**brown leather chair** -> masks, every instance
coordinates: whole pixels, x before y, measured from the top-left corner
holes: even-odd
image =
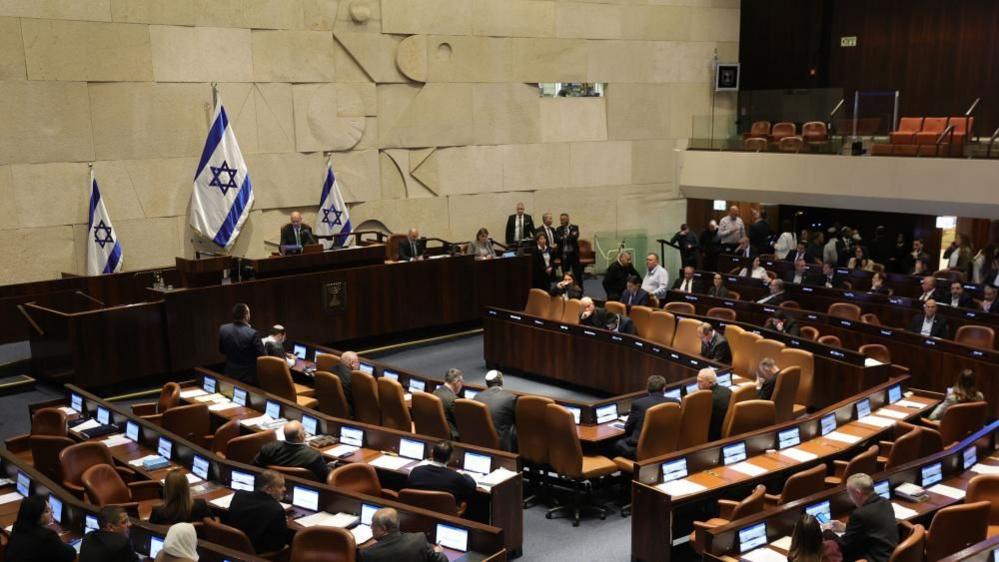
[[[803,124],[802,129],[802,137],[805,142],[810,144],[817,143],[822,143],[828,141],[828,132],[826,123],[819,121],[811,121]]]
[[[524,314],[539,317],[546,317],[550,307],[551,297],[547,291],[537,288],[533,288],[529,290],[527,303],[524,310]]]
[[[354,412],[354,419],[363,423],[381,425],[381,409],[376,381],[374,377],[360,371],[356,370],[351,373],[351,391],[353,396]]]
[[[518,398],[515,405],[515,421],[518,439],[518,452],[526,469],[529,482],[533,485],[535,492],[523,500],[525,508],[531,505],[538,490],[544,489],[547,481],[547,470],[549,466],[548,443],[545,427],[546,405],[555,403],[551,398],[538,396],[526,395]]]
[[[385,427],[407,432],[412,432],[412,421],[409,410],[405,401],[405,393],[400,383],[395,380],[385,377],[380,377],[377,381],[382,418],[381,425]]]
[[[240,436],[241,432],[239,420],[233,419],[225,423],[216,430],[211,440],[211,451],[215,454],[224,457],[224,453],[230,441],[235,438]]]
[[[631,307],[628,315],[635,325],[637,335],[648,340],[648,335],[652,330],[652,317],[653,309],[645,306],[636,305]]]
[[[990,505],[987,500],[942,508],[934,516],[930,524],[925,544],[926,562],[935,562],[974,544],[986,540],[990,510]]]
[[[329,473],[326,484],[350,492],[386,498],[398,498],[398,494],[391,490],[383,489],[374,467],[365,463],[351,463],[336,468]]]
[[[666,311],[654,310],[650,316],[650,327],[648,335],[642,336],[646,339],[667,346],[671,346],[674,338],[676,326],[676,319],[674,315]]]
[[[548,319],[555,322],[560,322],[563,316],[566,302],[566,300],[562,298],[553,298],[550,299],[550,305],[546,317]]]
[[[28,442],[32,457],[32,463],[35,468],[55,482],[63,482],[63,477],[61,468],[60,455],[61,451],[75,443],[71,438],[63,436],[45,435],[29,435]]]
[[[54,436],[67,437],[67,416],[61,409],[52,407],[45,407],[35,411],[31,419],[31,424],[30,435],[37,436]]]
[[[561,323],[569,325],[578,325],[581,312],[581,304],[579,299],[568,299],[565,303],[561,320]]]
[[[826,474],[826,466],[821,463],[810,469],[798,472],[786,479],[781,494],[777,495],[765,494],[765,501],[768,507],[784,504],[824,491],[824,481]]]
[[[890,350],[885,346],[881,344],[867,344],[859,346],[858,352],[864,356],[886,364],[891,364],[891,359]]]
[[[467,507],[465,502],[458,503],[453,495],[448,492],[405,488],[399,491],[399,500],[404,503],[439,513],[452,516],[459,517],[463,516]]]
[[[611,312],[618,315],[627,316],[627,308],[623,303],[615,301],[607,301],[604,308],[607,312]]]
[[[260,450],[263,445],[277,440],[275,430],[267,430],[239,436],[234,438],[229,441],[225,448],[224,457],[230,460],[247,464],[251,464],[254,458]]]
[[[106,464],[97,464],[87,469],[80,477],[84,488],[87,501],[96,506],[119,505],[124,507],[133,514],[144,519],[148,517],[153,505],[151,500],[160,500],[161,484],[154,480],[147,480],[125,483],[113,466]]]
[[[682,450],[702,444],[707,442],[712,410],[713,394],[708,390],[699,390],[683,397],[681,404],[681,414],[680,427],[677,439],[677,450]]]
[[[879,464],[883,464],[883,470],[887,470],[915,460],[920,457],[922,429],[917,427],[912,430],[899,437],[893,442],[882,442],[881,455],[878,459]]]
[[[289,550],[287,546],[277,552],[265,553],[257,553],[251,542],[245,533],[237,528],[226,525],[211,518],[205,518],[198,530],[199,538],[204,540],[236,551],[258,556],[270,560],[285,560]],[[331,529],[328,527],[313,527],[308,529],[300,530],[296,535],[311,529]]]
[[[614,474],[618,469],[614,461],[602,456],[584,456],[582,450],[573,414],[558,404],[547,404],[546,409],[546,421],[545,428],[548,433],[549,462],[555,472],[573,488],[573,496],[571,504],[552,508],[546,514],[546,518],[552,519],[556,513],[570,512],[574,526],[578,526],[582,510],[596,511],[603,520],[606,516],[608,510],[602,506],[583,506],[581,496],[585,483]]]
[[[143,403],[133,404],[131,413],[158,424],[163,412],[180,404],[180,386],[175,382],[167,382],[162,388],[157,402]]]
[[[786,300],[779,305],[780,308],[789,309],[801,309],[800,304],[796,301],[790,300]]]
[[[290,467],[278,465],[268,465],[266,468],[283,474],[287,476],[292,476],[297,478],[319,482],[319,480],[314,472],[308,469],[300,467]]]
[[[902,117],[897,128],[894,132],[889,133],[889,139],[892,144],[916,144],[916,134],[921,130],[923,123],[923,117]]]
[[[735,310],[725,307],[712,307],[707,311],[706,316],[728,321],[737,321],[737,314]]]
[[[872,313],[865,313],[861,315],[861,321],[864,323],[877,326],[881,326],[882,324],[880,320],[876,314]]]
[[[63,477],[62,486],[81,499],[85,491],[81,477],[86,470],[95,465],[103,464],[115,466],[109,448],[101,442],[83,442],[65,447],[59,454],[59,461]],[[122,467],[117,468],[127,480],[131,480],[134,472]]]
[[[668,302],[663,308],[664,310],[673,314],[681,314],[692,315],[696,314],[696,309],[694,305],[686,302],[675,301],[673,302]]]
[[[450,429],[441,399],[432,393],[426,392],[417,392],[412,395],[412,417],[417,434],[430,436],[442,439],[451,439]]]
[[[790,366],[782,369],[778,372],[773,393],[771,399],[775,404],[776,423],[780,423],[794,419],[794,409],[795,399],[800,381],[800,367],[794,366]]]
[[[316,351],[315,360],[316,371],[332,372],[341,361],[338,355]]]
[[[756,121],[752,123],[750,132],[745,135],[745,138],[761,138],[765,140],[770,136],[771,122],[767,121]]]
[[[207,404],[200,403],[174,407],[163,413],[160,423],[164,429],[198,445],[204,447],[212,437],[210,414]]]
[[[784,348],[777,359],[778,364],[785,368],[791,366],[797,366],[801,368],[799,385],[793,412],[793,417],[798,417],[806,413],[813,402],[814,357],[812,353],[804,350],[793,348]]]
[[[780,152],[799,153],[804,147],[804,140],[799,136],[790,136],[779,139],[778,143],[778,148]]]
[[[924,527],[920,523],[912,526],[911,530],[907,536],[896,546],[888,561],[889,562],[924,562],[924,553],[926,534]]]
[[[787,346],[783,342],[767,338],[756,340],[752,347],[753,356],[751,365],[750,378],[754,378],[760,362],[765,358],[771,358],[778,362],[779,366],[780,352]]]
[[[748,151],[759,152],[763,152],[767,150],[768,144],[767,140],[764,138],[755,137],[753,138],[746,138],[743,142],[743,148]]]
[[[971,479],[966,489],[965,503],[973,503],[981,501],[985,501],[989,503],[990,507],[987,523],[987,536],[990,538],[999,535],[999,475],[977,475]]]
[[[879,447],[875,444],[870,446],[867,450],[857,455],[849,461],[838,460],[834,460],[833,470],[833,474],[825,478],[825,485],[834,487],[838,486],[844,482],[851,476],[858,473],[870,474],[874,474],[878,472],[877,461],[879,451]]]
[[[954,337],[954,341],[961,344],[973,347],[985,349],[994,349],[995,333],[994,329],[990,327],[977,325],[963,325],[958,328]]]
[[[317,526],[300,530],[296,532],[291,544],[290,562],[354,562],[356,558],[356,545],[352,534],[349,530],[333,527]]]
[[[984,401],[978,401],[956,404],[948,407],[940,421],[922,419],[924,424],[939,431],[943,445],[948,448],[954,443],[963,439],[984,426],[988,413],[988,403]]]
[[[266,356],[257,358],[257,375],[261,388],[266,392],[296,403],[300,406],[313,409],[318,401],[313,397],[315,393],[314,389],[293,382],[287,362],[283,358],[277,357]]]
[[[729,290],[728,293],[728,298],[731,300],[741,300],[741,295],[738,291]]]
[[[839,337],[835,335],[823,335],[818,338],[817,342],[824,345],[838,347],[843,347],[841,341]]]
[[[820,337],[820,332],[815,328],[811,326],[803,326],[800,330],[801,337],[810,340],[815,341]]]
[[[775,424],[775,411],[774,402],[767,400],[744,400],[731,406],[722,429],[722,437],[730,437],[739,435]]]
[[[701,348],[701,341],[698,335],[698,328],[702,322],[698,320],[690,318],[680,318],[679,317],[672,347],[682,353],[694,356],[699,356]]]
[[[729,404],[728,408],[728,412],[731,413],[734,404],[748,400],[756,399],[758,395],[757,389],[751,385],[742,385],[738,386],[732,386]]]
[[[317,402],[316,409],[325,414],[342,419],[351,419],[350,408],[340,378],[331,372],[318,369],[314,374],[314,380]]]
[[[399,261],[399,245],[408,237],[407,234],[401,233],[394,233],[388,237],[386,247],[387,259],[391,261]]]
[[[860,307],[853,303],[835,302],[828,307],[827,314],[831,316],[855,321],[859,321],[862,311]]]
[[[936,145],[937,139],[946,128],[948,121],[946,117],[925,117],[923,121],[922,129],[915,134],[916,145]]]
[[[499,437],[492,420],[490,412],[484,403],[466,399],[457,398],[453,406],[456,423],[461,442],[496,450],[501,449]]]
[[[623,490],[627,498],[621,508],[621,515],[625,516],[631,512],[630,496],[631,488],[630,484],[634,469],[634,462],[643,460],[675,451],[680,427],[681,411],[680,405],[672,402],[657,404],[646,411],[638,441],[635,460],[620,456],[613,459],[622,474]]]
[[[756,368],[751,366],[754,356],[746,330],[739,326],[732,324],[725,325],[724,335],[729,344],[730,349],[732,356],[732,370],[737,374],[744,377],[751,377]]]
[[[581,268],[583,277],[585,277],[585,271],[587,267],[596,265],[596,255],[590,240],[584,239],[579,239],[579,261]],[[582,284],[584,279],[577,280]]]
[[[774,141],[777,142],[784,138],[796,135],[797,129],[795,124],[791,122],[779,122],[774,125],[771,131],[771,136]]]
[[[761,484],[756,486],[752,493],[741,501],[718,499],[719,516],[705,521],[693,521],[694,531],[691,535],[691,547],[699,554],[704,553],[704,531],[725,525],[732,521],[760,513],[765,507],[764,501],[766,489],[765,485]]]

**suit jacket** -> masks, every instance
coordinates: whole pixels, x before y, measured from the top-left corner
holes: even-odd
[[[560,226],[556,228],[556,236],[558,243],[559,255],[563,262],[567,260],[579,260],[579,229],[578,225],[572,224],[565,226]]]
[[[425,252],[426,243],[425,240],[419,239],[413,241],[407,237],[405,240],[400,241],[398,248],[398,257],[399,261],[410,261],[422,256]],[[413,247],[415,243],[415,252],[414,254]]]
[[[579,323],[581,325],[599,328],[606,329],[606,310],[597,306],[591,315],[585,319],[581,318]]]
[[[624,302],[621,298],[626,290],[627,286],[627,278],[630,276],[636,276],[641,278],[634,266],[630,264],[626,267],[621,265],[619,261],[615,260],[607,267],[602,284],[608,300],[620,300]]]
[[[811,283],[812,285],[821,286],[825,286],[827,282],[828,278],[824,275],[819,275],[812,278]],[[842,278],[834,273],[834,274],[831,278],[831,284],[833,288],[845,288]]]
[[[644,418],[647,410],[656,405],[669,402],[678,403],[675,399],[668,398],[661,393],[655,392],[632,401],[627,421],[624,429],[626,442],[632,446],[637,446],[644,422]]]
[[[289,543],[294,533],[287,526],[287,519],[284,509],[279,502],[264,492],[256,491],[251,492],[241,490],[235,492],[228,511],[223,515],[223,523],[240,529],[247,535],[257,552],[269,552],[279,550]]]
[[[221,326],[219,330],[219,350],[226,358],[223,374],[248,383],[256,383],[256,358],[265,354],[260,336],[250,325],[243,323],[229,323]]]
[[[441,400],[447,422],[449,426],[452,440],[459,440],[459,433],[457,427],[454,411],[454,405],[455,401],[458,397],[450,388],[445,385],[441,384],[434,390],[433,394]]]
[[[619,302],[623,303],[629,307],[634,306],[649,306],[649,297],[648,292],[639,287],[633,296],[628,290],[622,291]]]
[[[691,286],[692,284],[691,293],[701,293],[702,291],[701,284],[696,278],[692,280]],[[685,281],[685,280],[682,276],[675,280],[671,289],[679,291],[681,287]]]
[[[763,381],[758,391],[758,398],[762,400],[771,400],[775,389],[776,381],[776,376],[770,378]]]
[[[975,308],[974,302],[971,296],[967,293],[962,293],[957,306],[961,308]],[[938,303],[947,306],[951,306],[951,295],[947,293],[946,298],[938,301]]]
[[[339,362],[334,368],[332,372],[335,375],[340,379],[342,388],[343,390],[352,415],[353,413],[353,397],[351,384],[352,380],[352,374],[350,369],[345,365]]]
[[[933,319],[930,336],[944,339],[949,338],[949,327],[945,319],[938,314]],[[910,324],[909,330],[915,333],[921,333],[923,323],[925,319],[925,314],[920,314],[913,318],[912,322]]]
[[[190,516],[186,521],[168,519],[163,512],[163,506],[153,506],[149,521],[154,524],[161,525],[170,525],[181,522],[200,522],[206,517],[211,517],[212,513],[206,501],[202,499],[193,499]]]
[[[999,298],[998,298],[992,302],[990,306],[986,312],[993,313],[999,313]],[[982,306],[980,305],[976,307],[979,310],[984,310]]]
[[[5,551],[5,560],[9,562],[73,562],[76,558],[77,553],[71,545],[64,543],[56,532],[46,527],[38,527],[25,531],[13,531]]]
[[[425,490],[448,492],[453,495],[458,503],[471,501],[476,489],[476,483],[470,476],[460,473],[455,470],[433,464],[427,464],[415,468],[409,473],[407,487]]]
[[[283,345],[275,341],[265,338],[262,341],[264,348],[264,355],[283,358],[285,357],[285,353]]]
[[[364,562],[448,562],[447,557],[442,553],[437,553],[427,541],[426,536],[422,533],[401,533],[397,531],[380,538],[374,545],[359,551],[359,561]]]
[[[515,239],[516,222],[515,224],[516,214],[512,214],[508,216],[505,233],[505,240],[507,245],[513,244],[520,241]],[[535,230],[533,220],[531,215],[525,213],[523,216],[523,235],[525,238],[529,238],[533,236]],[[549,245],[554,245],[554,241],[549,239]]]
[[[84,538],[80,550],[79,562],[138,562],[139,558],[135,552],[128,536],[123,534],[101,530],[89,532]]]
[[[771,234],[771,230],[769,225],[764,219],[756,222],[747,227],[747,235],[750,239],[751,247],[758,253],[765,253],[769,248],[769,238]]]
[[[489,410],[496,430],[499,435],[503,449],[509,451],[513,450],[516,437],[515,418],[515,410],[517,395],[507,391],[495,385],[477,393],[474,399],[485,404]]]
[[[779,331],[790,336],[800,337],[800,326],[798,322],[791,318],[785,318],[783,325],[783,330],[777,330],[775,320],[772,318],[768,318],[764,325],[764,328]]]
[[[293,225],[287,224],[280,230],[280,243],[282,246],[293,245],[306,245],[318,243],[311,228],[303,223],[300,227],[299,232],[300,243],[296,240]]]
[[[731,364],[732,357],[729,345],[726,339],[720,334],[716,332],[709,343],[702,343],[701,348],[701,356],[710,360],[728,365]]]
[[[621,334],[635,335],[637,332],[633,321],[629,317],[619,315],[619,317],[617,333],[623,333]]]
[[[532,245],[532,287],[544,290],[549,291],[554,278],[555,260],[555,251],[548,246],[549,260],[547,267],[551,267],[551,272],[546,271],[546,265],[542,251],[540,251],[537,245]]]
[[[707,294],[710,296],[720,298],[729,298],[729,291],[724,285],[720,287],[715,287],[713,284],[708,290]]]
[[[898,529],[891,502],[876,494],[872,494],[864,504],[851,513],[845,532],[841,537],[835,538],[843,554],[844,561],[865,559],[869,562],[886,562],[899,542]]]
[[[325,482],[326,478],[330,471],[321,453],[304,443],[297,444],[284,441],[275,441],[263,445],[253,461],[254,465],[264,468],[268,466],[294,467],[309,469],[320,482]]]
[[[796,271],[792,270],[784,274],[783,280],[787,283],[795,283],[794,279],[796,275]],[[803,276],[800,284],[814,284],[814,280],[807,270]]]
[[[787,292],[782,290],[781,292],[774,294],[769,294],[761,298],[756,301],[758,303],[770,305],[775,306],[779,305],[788,299]]]
[[[709,441],[720,440],[722,427],[727,413],[731,397],[731,390],[727,387],[717,384],[711,388],[712,396],[712,411],[709,426]]]
[[[676,232],[670,241],[673,244],[677,245],[681,254],[681,265],[684,267],[689,266],[696,266],[697,253],[699,246],[699,242],[698,237],[692,233],[689,229],[686,235],[681,234],[681,232]]]

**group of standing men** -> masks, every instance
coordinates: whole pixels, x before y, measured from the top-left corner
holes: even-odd
[[[505,233],[505,243],[510,246],[533,240],[534,268],[532,282],[534,287],[549,290],[556,277],[556,268],[561,267],[562,274],[571,273],[578,284],[582,282],[583,269],[581,264],[579,242],[580,231],[578,225],[572,224],[567,213],[560,214],[560,225],[554,226],[552,212],[547,212],[542,215],[542,223],[536,227],[531,215],[525,213],[524,203],[517,203],[515,213],[508,216]]]

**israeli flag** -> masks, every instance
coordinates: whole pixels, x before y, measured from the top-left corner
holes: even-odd
[[[349,214],[333,170],[332,161],[328,162],[326,177],[323,184],[318,217],[318,223],[315,231],[317,235],[335,235],[334,239],[322,241],[325,249],[349,247],[353,245],[353,237],[349,236],[352,230]]]
[[[226,250],[231,248],[248,216],[254,200],[252,186],[247,167],[239,148],[235,135],[219,98],[216,99],[212,122],[194,180],[190,211],[190,224],[196,232]]]
[[[123,256],[121,246],[103,201],[92,169],[90,175],[90,193],[87,247],[87,274],[93,276],[104,274],[121,272],[123,264]]]

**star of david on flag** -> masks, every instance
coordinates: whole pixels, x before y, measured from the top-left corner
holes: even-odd
[[[322,240],[325,249],[349,247],[353,245],[354,238],[349,235],[352,229],[348,210],[343,198],[341,190],[334,173],[331,160],[329,161],[322,189],[318,214],[318,223],[314,233],[324,236],[334,235],[334,239]]]
[[[202,236],[213,241],[217,245],[229,251],[235,242],[248,216],[254,200],[252,185],[246,164],[240,151],[235,135],[219,96],[216,101],[211,125],[194,179],[189,218],[192,228]]]
[[[122,248],[107,211],[92,169],[89,178],[89,204],[87,250],[87,274],[92,276],[122,271],[123,261]]]

